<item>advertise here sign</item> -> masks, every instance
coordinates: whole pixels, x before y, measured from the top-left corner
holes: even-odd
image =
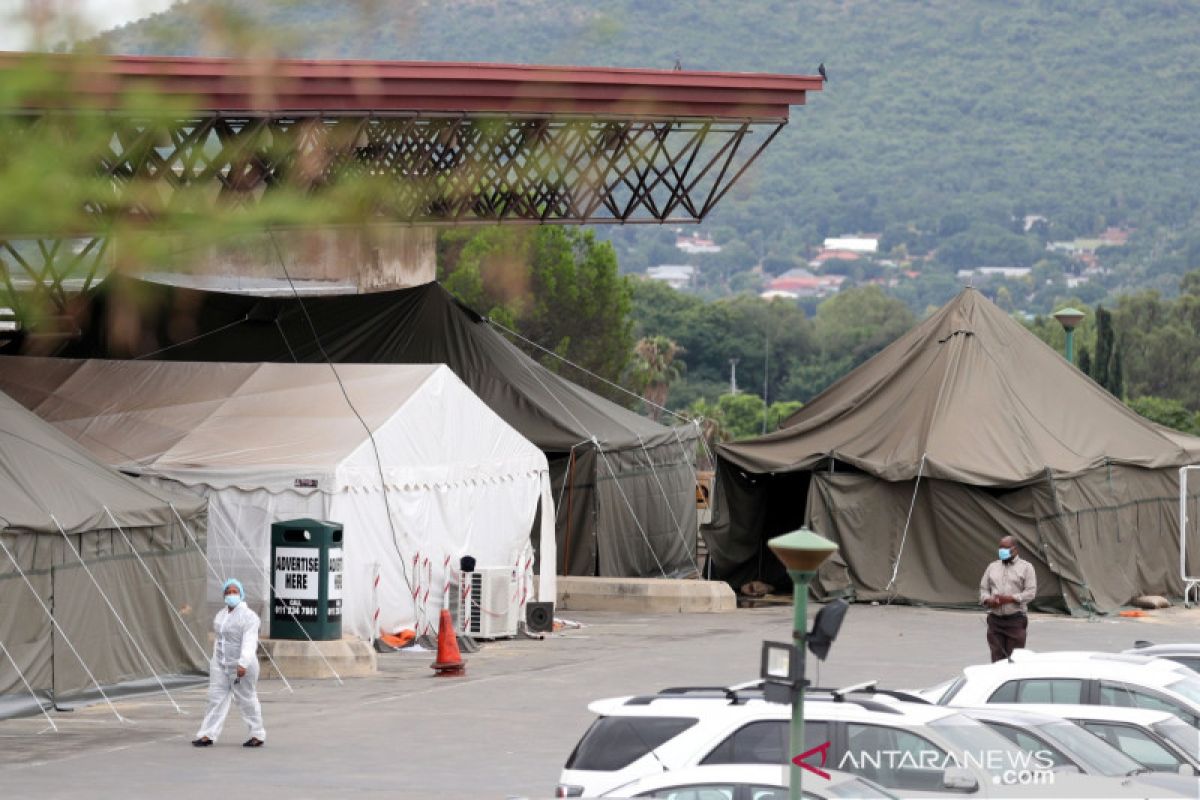
[[[273,618],[280,620],[318,621],[318,610],[320,565],[320,553],[317,549],[280,547],[275,549]]]
[[[341,548],[329,549],[328,615],[328,621],[340,620],[342,611],[343,581],[343,560]]]

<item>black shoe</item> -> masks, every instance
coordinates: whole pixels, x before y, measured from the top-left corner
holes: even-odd
[[[264,742],[256,737],[252,737],[242,744],[243,747],[262,747],[264,744]]]
[[[206,737],[202,737],[196,739],[191,742],[192,745],[196,747],[206,747],[211,746],[215,743],[210,738]]]

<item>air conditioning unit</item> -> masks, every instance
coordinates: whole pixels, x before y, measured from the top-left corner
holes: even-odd
[[[477,638],[492,639],[516,636],[518,621],[520,617],[519,588],[517,571],[511,567],[481,568],[473,572],[463,573],[456,592],[452,590],[451,604],[456,616],[457,630]]]

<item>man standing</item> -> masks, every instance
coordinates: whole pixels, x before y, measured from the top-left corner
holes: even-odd
[[[984,572],[980,585],[980,602],[989,609],[987,616],[987,640],[991,653],[992,662],[1009,658],[1013,650],[1025,647],[1028,621],[1026,613],[1028,603],[1036,597],[1036,577],[1032,564],[1018,557],[1016,541],[1010,536],[1005,536],[999,542],[999,560],[992,562]]]

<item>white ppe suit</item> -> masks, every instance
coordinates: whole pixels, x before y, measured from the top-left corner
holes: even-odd
[[[207,711],[196,738],[206,737],[215,742],[219,736],[232,701],[236,700],[241,715],[249,729],[250,736],[265,742],[265,735],[260,704],[255,691],[260,670],[256,654],[260,622],[258,615],[242,602],[232,609],[222,608],[214,619],[215,645],[210,667]],[[239,666],[245,668],[246,674],[239,679],[236,672]]]

